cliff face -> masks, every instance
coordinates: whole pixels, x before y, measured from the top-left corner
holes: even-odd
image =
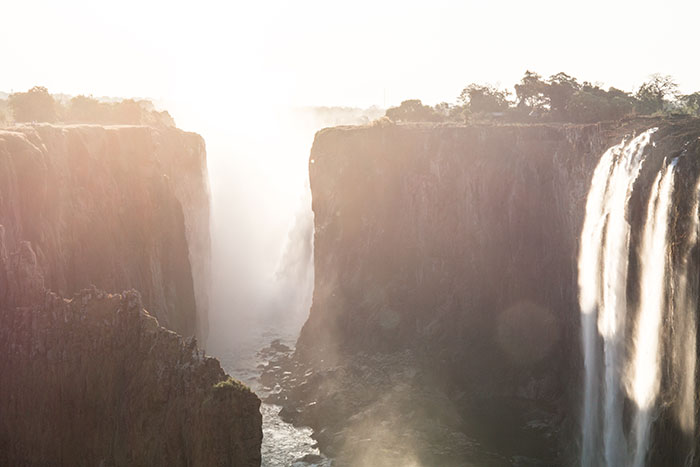
[[[66,299],[45,290],[41,267],[30,244],[22,241],[17,251],[7,251],[4,228],[0,227],[0,352],[4,356],[0,361],[0,465],[143,466],[255,466],[260,464],[261,420],[259,399],[246,388],[226,376],[216,360],[200,353],[193,339],[186,340],[162,327],[144,310],[139,293],[108,294],[95,288],[85,289]]]
[[[90,285],[109,291],[136,289],[141,292],[145,306],[164,326],[185,336],[206,337],[209,275],[209,207],[204,143],[200,136],[175,129],[117,126],[113,127],[33,125],[0,130],[0,224],[5,225],[7,249],[14,252],[23,240],[31,243],[47,288],[66,297]]]
[[[200,136],[175,130],[143,127],[54,126],[22,126],[0,132],[0,355],[0,465],[123,466],[259,466],[262,425],[259,398],[223,372],[218,361],[201,353],[194,338],[181,336],[206,335],[207,290],[209,265],[209,211],[204,145]],[[114,294],[102,291],[132,291]]]
[[[462,465],[466,458],[480,465],[503,465],[526,457],[557,463],[573,455],[580,407],[579,380],[582,368],[577,279],[578,245],[592,173],[603,151],[626,135],[655,126],[661,127],[642,173],[630,214],[632,224],[641,225],[646,193],[664,158],[680,154],[690,133],[699,131],[697,121],[685,126],[649,119],[616,124],[500,126],[412,126],[338,127],[317,133],[309,163],[315,222],[315,288],[311,312],[299,338],[295,358],[319,390],[292,384],[289,417],[313,426],[329,448],[342,451],[354,465],[365,465],[359,452],[381,452],[356,440],[347,448],[352,431],[392,422],[396,432],[413,428],[402,441],[393,440],[398,452],[417,449],[415,456],[424,462]],[[456,436],[464,433],[475,442],[455,453],[428,453],[431,443],[459,446]],[[356,398],[367,374],[384,381],[385,392]],[[438,435],[420,447],[415,432],[431,432]],[[410,399],[398,394],[400,386],[417,388]],[[423,425],[425,418],[444,419],[437,428]],[[430,406],[424,418],[407,415]],[[406,370],[406,354],[418,370]],[[386,404],[392,397],[404,401],[398,404]],[[688,186],[696,180],[689,170]],[[329,431],[344,434],[328,438]]]
[[[590,176],[608,139],[600,126],[560,127],[540,126],[409,127],[405,126],[330,129],[318,133],[312,151],[310,169],[315,225],[315,257],[316,279],[312,311],[299,340],[299,352],[311,356],[320,345],[341,353],[369,349],[388,352],[409,348],[435,356],[448,365],[461,365],[466,384],[482,386],[486,380],[475,381],[469,374],[495,374],[513,378],[513,368],[543,369],[544,375],[563,363],[560,351],[577,327],[568,316],[574,316],[576,304],[576,250]],[[512,384],[492,386],[499,392],[512,392],[518,388]]]

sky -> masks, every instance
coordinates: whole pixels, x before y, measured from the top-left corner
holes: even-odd
[[[430,104],[454,100],[464,86],[474,81],[512,86],[528,68],[547,76],[562,70],[579,78],[627,89],[636,88],[650,73],[672,74],[686,92],[700,88],[700,66],[694,58],[698,43],[695,21],[700,15],[700,1],[549,1],[393,1],[357,0],[350,2],[297,0],[231,1],[124,0],[117,2],[86,0],[45,1],[27,0],[4,0],[1,8],[0,49],[2,60],[0,90],[25,90],[36,84],[47,86],[52,93],[84,94],[130,97],[151,97],[168,103],[175,113],[210,112],[210,116],[231,104],[248,109],[273,102],[288,105],[344,105],[349,106],[394,105],[407,98],[419,98]]]

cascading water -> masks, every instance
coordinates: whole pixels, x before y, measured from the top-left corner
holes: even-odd
[[[654,183],[648,206],[641,247],[639,252],[641,268],[640,297],[639,312],[633,342],[634,350],[629,373],[628,394],[636,404],[636,412],[634,416],[634,429],[635,437],[633,466],[640,467],[644,465],[649,445],[650,426],[654,415],[655,403],[659,393],[661,356],[660,347],[660,334],[665,304],[666,281],[669,264],[669,250],[667,244],[668,221],[676,159],[666,169],[658,174]]]
[[[603,154],[593,175],[587,201],[579,254],[578,273],[585,375],[581,435],[581,466],[641,466],[656,464],[695,465],[697,404],[696,400],[698,275],[696,254],[700,245],[700,179],[690,198],[681,190],[674,194],[674,185],[687,186],[685,172],[678,169],[682,156],[662,165],[650,187],[643,181],[636,183],[654,128],[629,141],[613,146]],[[632,236],[628,213],[633,186],[638,191],[650,190],[643,226],[635,223],[641,234]],[[639,282],[629,289],[637,306],[635,313],[627,313],[628,271],[630,253],[638,255],[632,279]],[[653,429],[656,419],[663,421],[657,430]],[[633,239],[640,242],[638,247],[630,247]],[[645,199],[642,193],[634,199]]]
[[[620,389],[620,381],[626,310],[626,291],[630,228],[626,218],[627,203],[644,159],[644,151],[655,129],[650,129],[628,142],[624,142],[609,149],[602,157],[595,171],[588,196],[579,257],[579,281],[585,369],[584,408],[582,431],[582,466],[599,465],[598,381],[598,333],[603,339],[604,377],[603,410],[603,459],[608,466],[625,465],[626,444],[622,427],[622,399]]]

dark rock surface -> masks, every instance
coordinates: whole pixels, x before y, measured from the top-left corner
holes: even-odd
[[[688,175],[685,184],[695,185],[699,120],[642,119],[590,125],[480,125],[470,126],[386,125],[324,129],[316,135],[309,166],[315,219],[315,285],[312,309],[294,352],[265,369],[268,384],[281,383],[276,399],[284,405],[284,417],[313,427],[322,449],[350,465],[390,465],[396,458],[422,465],[562,465],[575,459],[580,402],[579,381],[582,366],[577,281],[578,244],[592,172],[604,150],[630,134],[659,126],[632,201],[631,222],[639,223],[647,189],[664,158],[691,154],[678,164]]]
[[[0,224],[5,225],[8,250],[14,251],[22,241],[30,241],[48,289],[67,297],[92,284],[104,290],[119,291],[134,288],[141,292],[145,307],[166,327],[185,336],[206,337],[207,321],[210,247],[209,232],[209,200],[204,143],[201,136],[171,128],[79,125],[61,126],[43,124],[0,129]]]
[[[255,466],[260,464],[261,418],[257,396],[224,373],[216,359],[206,357],[197,347],[195,338],[185,339],[162,327],[143,307],[137,291],[109,294],[93,287],[64,298],[46,290],[40,267],[29,242],[22,242],[19,250],[7,253],[4,242],[4,229],[0,228],[0,338],[0,450],[0,465],[125,466]]]
[[[204,145],[201,137],[172,128],[32,125],[0,130],[0,355],[0,466],[259,466],[261,461],[262,423],[258,396],[225,374],[218,361],[198,350],[195,337],[183,338],[173,330],[189,336],[206,334],[207,291],[209,263],[209,211]],[[131,290],[114,294],[103,291]]]

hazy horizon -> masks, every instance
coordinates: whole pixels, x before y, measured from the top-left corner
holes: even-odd
[[[575,7],[555,1],[474,3],[358,2],[352,8],[320,2],[245,4],[206,1],[194,9],[183,3],[126,1],[107,7],[82,0],[58,3],[34,1],[12,2],[4,8],[4,24],[1,33],[4,63],[0,89],[19,91],[41,84],[54,93],[128,97],[145,96],[167,103],[176,118],[185,112],[215,111],[212,101],[226,101],[247,109],[267,102],[289,106],[390,106],[415,97],[429,104],[454,100],[464,86],[473,81],[511,86],[528,68],[546,76],[563,71],[579,78],[631,91],[653,73],[672,74],[683,92],[693,90],[700,81],[700,71],[687,59],[684,45],[695,43],[693,22],[700,12],[698,3],[675,1],[658,10],[652,2],[580,3]],[[30,17],[34,28],[25,27]]]

